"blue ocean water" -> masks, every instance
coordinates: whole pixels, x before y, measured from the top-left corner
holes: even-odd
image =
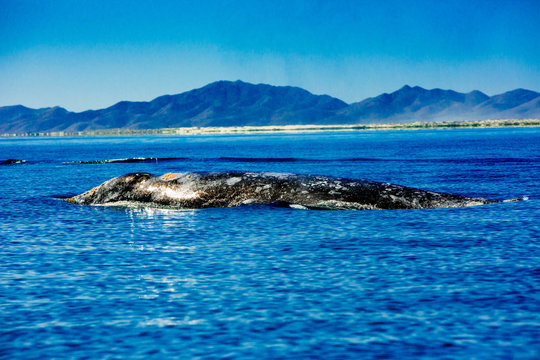
[[[0,166],[0,244],[0,357],[8,359],[78,358],[321,359],[420,358],[485,359],[501,358],[534,359],[540,355],[540,128],[514,128],[244,135],[78,138],[0,138],[0,160],[21,159],[27,162]],[[462,208],[419,210],[318,211],[260,206],[193,210],[77,206],[56,198],[80,193],[113,177],[140,170],[151,173],[244,170],[317,174],[383,181],[437,191],[499,199],[527,197],[526,201]],[[137,162],[103,162],[99,160],[147,158]]]

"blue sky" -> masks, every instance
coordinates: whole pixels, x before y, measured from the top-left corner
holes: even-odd
[[[406,84],[432,88],[436,87],[466,92],[477,89],[492,95],[520,87],[540,91],[540,0],[450,1],[278,1],[163,1],[0,0],[0,106],[19,104],[31,107],[61,106],[74,111],[107,107],[121,100],[146,101],[161,95],[180,93],[217,80],[242,80],[255,83],[299,86],[317,94],[330,94],[350,103],[395,90]]]

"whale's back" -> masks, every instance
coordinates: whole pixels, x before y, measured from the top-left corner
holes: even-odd
[[[276,173],[237,172],[201,172],[197,173],[169,173],[159,176],[154,176],[148,173],[132,173],[112,179],[84,193],[67,199],[72,203],[91,205],[110,205],[126,203],[183,208],[229,207],[245,204],[288,204],[294,207],[321,209],[413,209],[473,206],[498,202],[500,201],[429,191],[387,183],[325,176]]]

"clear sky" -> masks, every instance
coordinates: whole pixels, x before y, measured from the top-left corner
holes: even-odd
[[[164,94],[174,94],[193,89],[217,80],[242,80],[247,82],[299,86],[317,94],[329,94],[350,103],[395,90],[406,84],[468,92],[477,89],[491,95],[518,88],[540,91],[540,0],[510,0],[394,1],[390,0],[354,1],[329,0],[325,1],[276,0],[220,1],[192,0],[188,1],[40,0],[0,0],[0,106],[19,104],[31,107],[62,106],[74,111],[107,107],[121,100],[147,101]]]

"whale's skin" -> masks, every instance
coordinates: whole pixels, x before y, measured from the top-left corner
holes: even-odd
[[[434,192],[386,183],[325,176],[288,174],[284,173],[234,172],[198,172],[196,173],[170,173],[158,176],[147,173],[132,173],[114,178],[86,192],[66,199],[70,203],[90,205],[123,205],[134,204],[185,209],[191,209],[238,206],[244,204],[274,204],[300,208],[323,209],[355,209],[359,210],[378,209],[415,209],[461,207],[472,206],[500,202],[496,200],[468,197],[459,195]]]

